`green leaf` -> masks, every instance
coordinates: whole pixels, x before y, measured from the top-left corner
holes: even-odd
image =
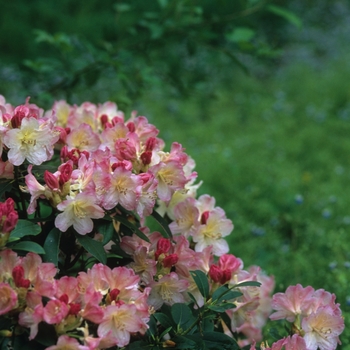
[[[236,307],[236,305],[232,303],[222,303],[218,305],[209,305],[208,308],[213,311],[221,313],[225,312],[225,311]]]
[[[261,283],[257,281],[245,281],[247,282],[243,282],[238,284],[234,286],[235,288],[239,287],[250,286],[260,287],[261,285]]]
[[[238,43],[244,42],[248,42],[253,39],[256,33],[255,32],[255,31],[247,27],[237,27],[231,32],[227,34],[226,35],[226,39],[231,42]]]
[[[224,300],[229,300],[234,299],[242,295],[242,293],[236,290],[229,289],[226,285],[220,287],[216,290],[215,291],[212,296],[212,300],[215,301],[220,302]]]
[[[173,341],[176,343],[176,349],[181,349],[188,350],[193,349],[195,350],[200,349],[202,348],[197,346],[200,345],[194,340],[187,336],[181,336],[179,335],[171,339]]]
[[[19,219],[17,224],[13,231],[12,231],[10,235],[9,242],[18,240],[23,237],[31,235],[31,236],[35,236],[39,234],[41,232],[41,228],[39,225],[26,220],[20,219]]]
[[[172,237],[172,233],[168,225],[168,224],[164,218],[155,210],[154,209],[151,215],[153,216],[153,217],[160,225],[164,230],[165,231],[163,235],[163,232],[162,235],[163,237],[171,239]]]
[[[61,231],[56,228],[53,228],[49,233],[46,238],[44,245],[45,254],[43,258],[45,262],[50,262],[58,266],[58,258],[60,241],[62,233]]]
[[[129,220],[122,216],[117,215],[113,217],[116,221],[120,222],[124,225],[129,228],[139,237],[144,240],[148,242],[150,242],[147,236],[132,223]]]
[[[205,300],[209,295],[209,285],[208,278],[204,272],[200,270],[196,270],[194,271],[190,271],[191,275],[195,282],[201,294],[204,298]]]
[[[294,13],[286,9],[279,6],[273,5],[267,5],[267,10],[281,17],[282,17],[295,26],[299,29],[302,27],[302,21],[300,17],[299,17]]]
[[[113,237],[114,234],[116,234],[115,228],[114,227],[112,221],[106,220],[102,220],[100,221],[96,221],[96,228],[99,233],[103,235],[103,239],[102,244],[104,245],[111,241]]]
[[[148,323],[148,327],[149,327],[147,331],[147,335],[152,337],[156,336],[157,330],[157,323],[155,318],[152,314]]]
[[[202,336],[203,341],[204,341],[207,348],[215,350],[219,349],[226,350],[232,350],[239,349],[239,348],[235,340],[227,335],[223,333],[219,332],[204,332]]]
[[[173,328],[175,325],[171,319],[166,315],[158,312],[153,315],[157,320],[164,328],[169,329]]]
[[[107,260],[107,255],[105,251],[101,242],[94,240],[90,237],[85,235],[76,234],[76,237],[78,241],[88,253],[89,253],[99,261],[104,264],[106,264]]]
[[[185,330],[191,326],[195,321],[195,317],[194,319],[191,309],[185,304],[181,303],[176,303],[172,305],[171,310],[172,317],[174,321],[178,326],[181,330]]]
[[[38,244],[34,242],[28,241],[22,241],[18,243],[9,247],[14,250],[22,250],[31,252],[39,254],[45,254],[45,250]]]

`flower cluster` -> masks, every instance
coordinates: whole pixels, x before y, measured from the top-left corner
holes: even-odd
[[[115,345],[124,346],[129,343],[131,333],[145,333],[150,316],[147,300],[150,289],[139,290],[139,278],[132,269],[124,267],[117,267],[112,269],[102,264],[96,264],[85,272],[79,272],[78,277],[66,276],[56,279],[57,270],[53,263],[43,263],[39,255],[30,252],[24,257],[20,257],[9,248],[0,252],[0,315],[12,314],[18,314],[18,325],[30,329],[29,340],[37,336],[39,324],[43,322],[49,325],[53,325],[58,335],[64,335],[68,332],[80,327],[83,334],[82,338],[87,349],[108,348]],[[92,336],[95,329],[98,337]]]
[[[295,334],[287,337],[278,341],[272,345],[271,350],[278,350],[284,347],[286,350],[296,348],[302,350],[318,350],[336,349],[338,343],[340,343],[339,336],[344,329],[344,320],[341,315],[340,305],[335,303],[335,295],[328,292],[322,289],[316,290],[310,286],[305,288],[298,284],[295,286],[289,286],[285,293],[276,293],[273,297],[272,305],[275,312],[270,315],[270,320],[279,320],[284,319],[292,323],[292,329]]]
[[[303,344],[309,349],[334,349],[342,329],[340,308],[334,301],[335,297],[326,292],[307,289],[307,294],[287,289],[286,298],[277,293],[272,300],[275,278],[265,275],[257,265],[244,270],[242,259],[230,254],[226,238],[233,229],[233,223],[210,195],[196,195],[201,182],[196,183],[195,162],[178,142],[173,143],[167,152],[155,126],[134,112],[128,120],[112,101],[97,105],[87,102],[74,107],[63,101],[57,101],[47,112],[26,100],[25,104],[13,107],[0,95],[0,192],[6,200],[0,204],[0,321],[0,334],[8,339],[3,345],[21,344],[30,341],[47,350],[74,349],[86,350],[127,347],[132,344],[141,349],[165,347],[204,348],[213,342],[221,349],[222,344],[243,347],[263,341],[262,330],[274,306],[277,311],[270,319],[284,318],[293,323],[296,334],[281,340],[273,349]],[[296,293],[304,296],[302,308],[286,301]],[[331,319],[333,324],[323,323],[322,319]],[[52,336],[45,340],[45,332]]]

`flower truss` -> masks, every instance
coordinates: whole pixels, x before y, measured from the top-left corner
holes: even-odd
[[[231,254],[225,238],[233,229],[233,225],[211,195],[196,196],[200,183],[196,183],[195,163],[179,143],[173,143],[167,152],[156,127],[134,112],[128,120],[112,101],[97,105],[87,102],[74,107],[63,101],[55,102],[51,110],[45,111],[28,100],[15,108],[0,95],[0,198],[0,342],[1,348],[63,350],[124,349],[227,349],[254,348],[263,339],[262,330],[273,308],[272,320],[285,319],[292,324],[291,333],[272,345],[271,349],[335,349],[344,326],[339,305],[335,303],[335,296],[325,291],[297,285],[273,296],[274,278],[266,275],[256,265],[245,270],[242,260]],[[268,344],[263,342],[259,348],[267,350]]]

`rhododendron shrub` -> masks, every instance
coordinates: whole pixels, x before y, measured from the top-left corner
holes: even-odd
[[[291,332],[272,345],[271,349],[335,349],[344,326],[339,305],[335,303],[335,296],[325,291],[297,285],[273,296],[274,280],[255,265],[246,269],[242,260],[230,253],[226,238],[234,228],[231,221],[210,195],[196,195],[199,185],[194,161],[179,143],[174,142],[167,151],[156,127],[134,112],[128,120],[112,101],[98,106],[89,102],[74,107],[63,101],[55,102],[51,110],[45,111],[27,100],[22,106],[13,107],[1,96],[0,115],[1,154],[0,169],[1,217],[0,226],[0,346],[18,349],[159,349],[169,347],[176,349],[211,349],[268,348],[262,330],[269,316],[272,320],[286,319],[292,325]],[[271,316],[272,306],[276,311]]]

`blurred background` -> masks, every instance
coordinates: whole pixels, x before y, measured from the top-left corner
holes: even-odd
[[[350,315],[350,243],[350,198],[349,194],[350,168],[350,5],[348,0],[216,0],[126,0],[122,1],[110,0],[61,1],[31,0],[30,7],[24,0],[4,1],[0,15],[0,70],[1,92],[11,104],[22,104],[27,96],[41,107],[49,108],[56,99],[66,99],[70,103],[115,101],[127,117],[133,109],[145,116],[160,129],[160,137],[166,141],[168,149],[173,141],[179,141],[196,161],[199,179],[204,181],[198,193],[212,195],[234,223],[235,228],[229,239],[231,253],[242,258],[246,266],[257,265],[276,278],[276,291],[284,291],[288,285],[299,283],[325,289],[336,294],[347,322]],[[341,349],[350,349],[350,330],[344,330]]]

